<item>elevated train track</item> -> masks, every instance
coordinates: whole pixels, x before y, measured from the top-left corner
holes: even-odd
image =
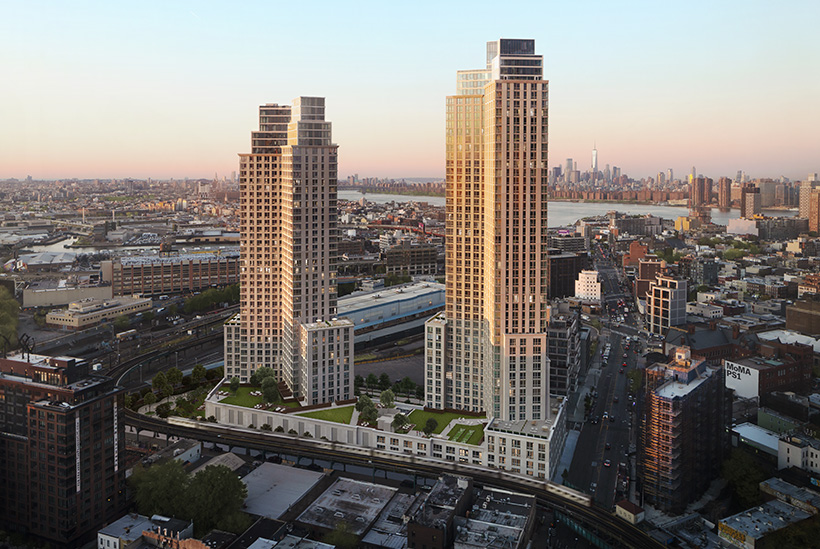
[[[456,462],[442,462],[409,454],[395,454],[373,449],[352,447],[335,443],[274,433],[231,428],[211,423],[173,418],[166,420],[144,416],[127,409],[125,423],[139,431],[146,430],[178,437],[194,438],[202,441],[275,453],[286,453],[333,462],[377,467],[404,472],[416,472],[435,476],[454,473],[469,476],[478,482],[502,487],[534,495],[539,503],[558,510],[585,525],[612,547],[622,547],[655,549],[663,546],[641,530],[617,517],[607,510],[595,506],[588,495],[548,481],[528,478],[498,470],[484,468]]]

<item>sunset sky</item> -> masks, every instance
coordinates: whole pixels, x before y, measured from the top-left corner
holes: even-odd
[[[445,96],[454,93],[456,70],[483,67],[486,41],[501,38],[534,38],[550,84],[550,165],[560,165],[571,156],[583,171],[589,167],[593,142],[597,143],[600,167],[614,164],[636,179],[672,167],[677,177],[687,174],[693,165],[706,176],[734,175],[740,168],[751,176],[801,179],[820,170],[820,44],[818,37],[819,1],[561,2],[352,2],[315,0],[311,2],[36,2],[0,1],[0,178],[192,178],[228,175],[238,167],[237,153],[248,152],[259,103],[289,103],[298,95],[323,95],[340,153],[339,176],[443,177]]]

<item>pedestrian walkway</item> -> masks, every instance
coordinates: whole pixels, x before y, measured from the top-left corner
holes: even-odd
[[[567,431],[566,439],[559,463],[554,473],[552,481],[559,484],[563,483],[562,475],[565,470],[569,472],[578,439],[580,435],[580,431],[574,430]]]

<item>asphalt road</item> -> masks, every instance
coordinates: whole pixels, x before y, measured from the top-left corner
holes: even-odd
[[[644,346],[633,341],[626,350],[626,341],[623,336],[640,334],[633,313],[626,315],[625,322],[617,326],[610,319],[610,313],[617,309],[623,310],[618,304],[619,300],[624,300],[626,306],[633,309],[634,303],[630,296],[625,293],[616,268],[596,251],[594,257],[603,287],[605,308],[601,316],[603,341],[599,348],[602,352],[607,341],[611,346],[609,360],[603,365],[593,406],[581,430],[567,479],[572,486],[592,494],[595,500],[604,508],[612,508],[615,502],[628,495],[619,481],[619,464],[623,464],[623,479],[632,469],[628,454],[635,443],[634,416],[634,406],[628,396],[629,382],[626,373],[639,366],[639,351]],[[599,418],[598,422],[592,422],[593,417]]]

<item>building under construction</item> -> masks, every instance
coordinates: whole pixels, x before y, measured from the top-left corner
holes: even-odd
[[[697,500],[719,474],[721,464],[728,450],[727,421],[731,415],[725,387],[723,367],[711,364],[703,359],[692,358],[688,347],[676,348],[675,358],[669,364],[656,364],[646,369],[638,472],[643,488],[644,502],[652,505],[661,510],[678,514],[684,511],[688,503]]]

